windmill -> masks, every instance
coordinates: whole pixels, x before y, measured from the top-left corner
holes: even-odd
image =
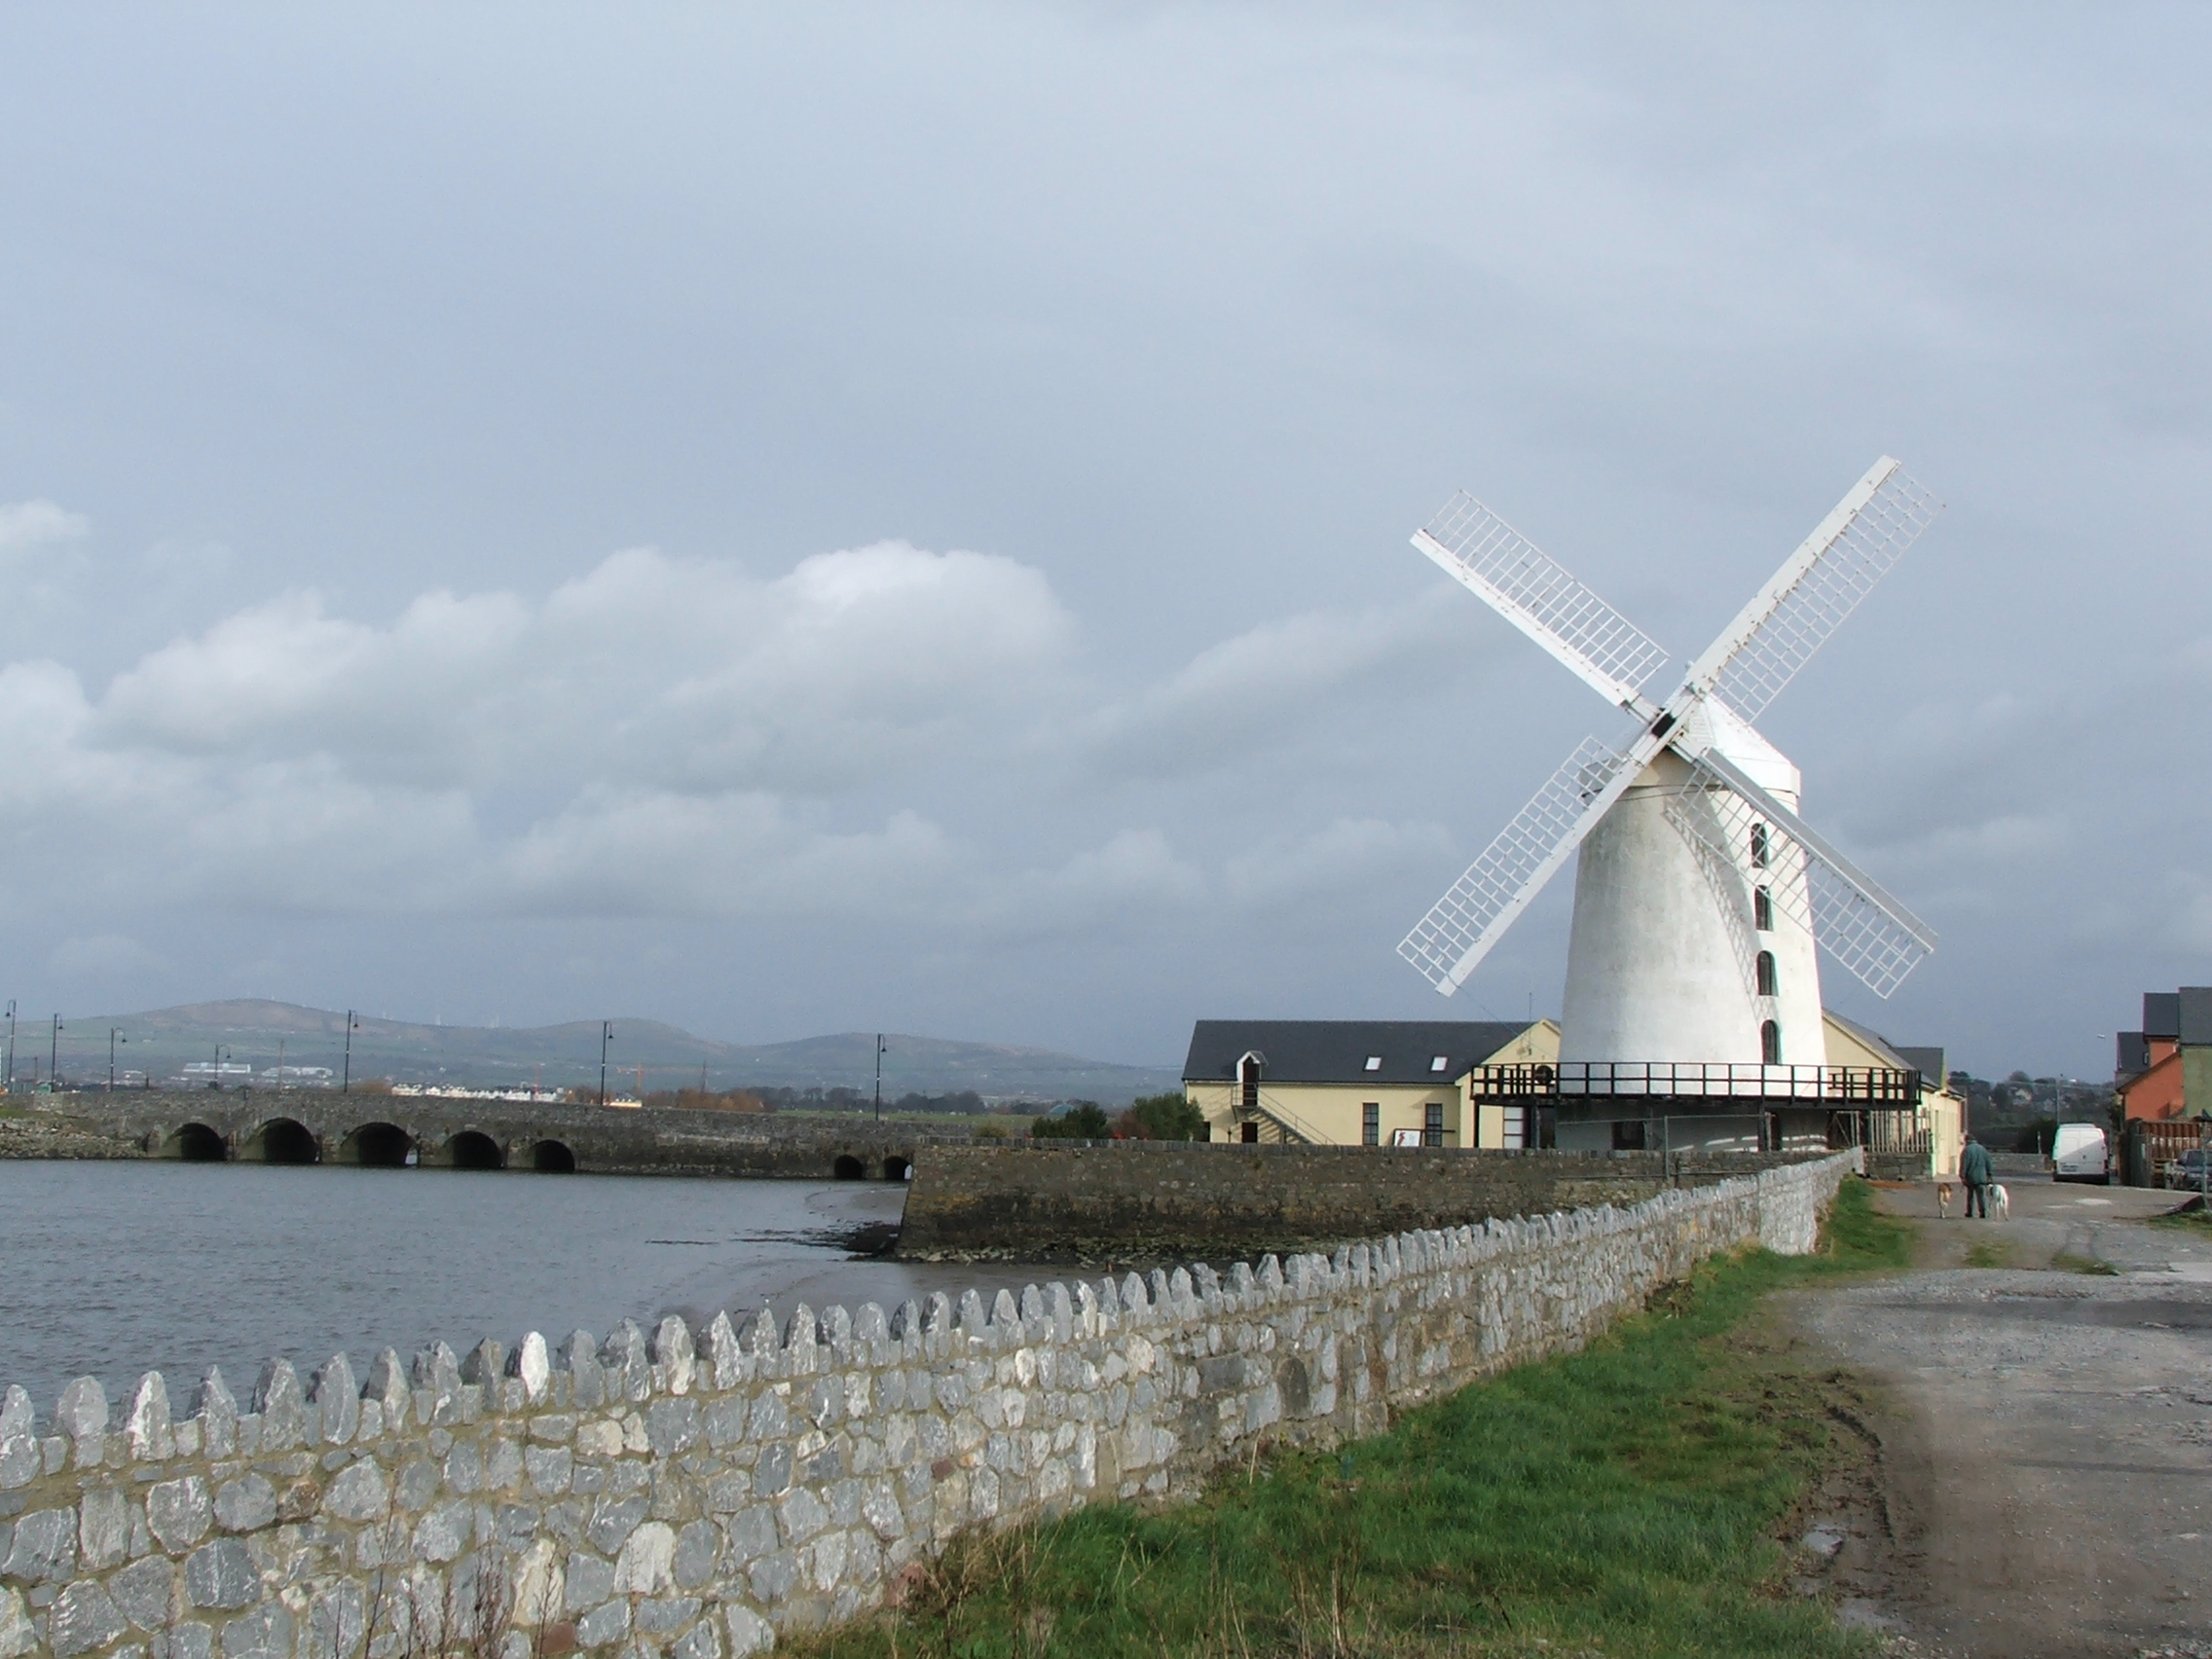
[[[1815,942],[1885,999],[1936,943],[1932,932],[1799,816],[1800,773],[1752,724],[1940,510],[1893,458],[1877,461],[1688,669],[1678,688],[1661,704],[1643,694],[1671,654],[1472,497],[1458,495],[1412,540],[1418,548],[1639,724],[1628,742],[1584,740],[1398,947],[1400,952],[1445,995],[1454,993],[1567,860],[1580,852],[1562,1026],[1562,1075],[1575,1066],[1714,1067],[1788,1094],[1797,1068],[1822,1066],[1825,1056]]]

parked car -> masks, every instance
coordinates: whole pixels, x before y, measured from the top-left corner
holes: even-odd
[[[2206,1184],[2205,1164],[2210,1154],[2203,1147],[2185,1150],[2178,1158],[2167,1162],[2161,1172],[2163,1186],[2170,1189],[2195,1191],[2203,1191]]]
[[[2109,1184],[2110,1177],[2107,1142],[2104,1130],[2099,1125],[2078,1123],[2057,1124],[2051,1158],[2052,1176],[2055,1181],[2080,1181]]]

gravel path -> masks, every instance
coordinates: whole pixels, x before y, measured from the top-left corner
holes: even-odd
[[[1883,1500],[1873,1526],[1885,1535],[1857,1540],[1870,1589],[1850,1608],[1862,1620],[1901,1633],[1900,1649],[1963,1656],[2127,1655],[2212,1643],[2212,1236],[2145,1223],[2177,1202],[2175,1195],[2012,1180],[2010,1221],[1936,1220],[1933,1188],[1884,1191],[1884,1208],[1919,1218],[1921,1269],[1904,1275],[1795,1299],[1788,1314],[1797,1328],[1885,1385],[1889,1405],[1876,1423]]]

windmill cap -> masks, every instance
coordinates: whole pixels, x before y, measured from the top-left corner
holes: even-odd
[[[1748,722],[1713,696],[1700,699],[1686,721],[1691,728],[1691,740],[1713,746],[1761,787],[1794,808],[1800,796],[1802,780],[1799,768]]]

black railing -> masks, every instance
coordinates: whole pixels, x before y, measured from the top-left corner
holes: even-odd
[[[1730,1099],[1903,1107],[1917,1106],[1923,1093],[1922,1074],[1916,1070],[1871,1067],[1771,1065],[1749,1063],[1564,1061],[1553,1064],[1489,1065],[1478,1067],[1470,1081],[1472,1096],[1479,1100],[1544,1100],[1637,1098]]]

